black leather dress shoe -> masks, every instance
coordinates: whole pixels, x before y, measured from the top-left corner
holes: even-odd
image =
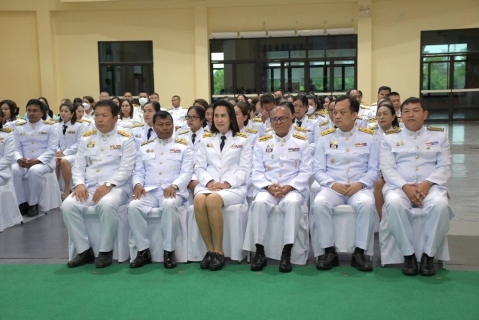
[[[22,215],[23,216],[28,214],[29,208],[29,204],[26,202],[23,203],[19,205],[19,209]]]
[[[339,262],[338,255],[336,252],[325,252],[325,254],[318,257],[318,261],[316,263],[316,268],[319,270],[329,270],[333,268],[331,267],[339,266]]]
[[[212,259],[209,265],[209,270],[212,271],[217,271],[222,269],[225,264],[225,259],[224,254],[220,254],[214,251]]]
[[[364,254],[364,250],[357,248],[356,249],[352,256],[351,266],[355,267],[360,271],[372,271],[373,269],[371,262],[366,257]]]
[[[434,257],[429,257],[427,254],[423,253],[421,260],[419,271],[419,274],[425,276],[431,276],[436,274],[434,263]]]
[[[291,260],[290,256],[282,254],[279,266],[279,271],[285,273],[290,272],[292,271],[292,267]]]
[[[110,266],[112,263],[112,251],[108,252],[100,252],[98,257],[95,262],[96,268],[104,268]]]
[[[164,267],[167,268],[175,268],[177,265],[177,263],[175,255],[175,251],[170,251],[172,252],[166,251],[164,251]]]
[[[404,264],[402,269],[402,273],[405,275],[411,276],[415,276],[418,274],[418,270],[417,259],[415,254],[413,254],[409,256],[404,256]]]
[[[69,267],[76,267],[81,266],[87,263],[92,262],[95,260],[95,256],[93,251],[91,247],[89,249],[79,254],[73,259],[67,263],[68,268]]]
[[[208,251],[203,259],[200,263],[200,268],[203,269],[209,269],[209,265],[211,261],[214,254],[214,252],[212,252]]]
[[[148,248],[144,250],[138,252],[136,257],[130,264],[130,268],[138,268],[142,267],[146,264],[148,264],[152,263],[152,259],[150,250]]]
[[[27,215],[27,217],[32,217],[37,216],[39,212],[38,205],[37,203],[36,205],[30,206],[29,207]]]
[[[267,266],[267,261],[264,253],[259,253],[257,252],[252,262],[250,267],[251,271],[259,271],[263,270],[263,267]]]

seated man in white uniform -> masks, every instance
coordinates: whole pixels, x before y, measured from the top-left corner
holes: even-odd
[[[187,109],[182,108],[181,105],[181,98],[176,95],[171,98],[172,107],[174,107],[167,111],[169,111],[173,118],[175,127],[175,131],[181,128],[183,125],[185,121],[185,117],[187,113]]]
[[[449,220],[454,216],[448,201],[448,192],[444,185],[452,175],[451,165],[450,146],[447,135],[443,128],[424,127],[424,122],[428,114],[423,101],[418,98],[411,97],[402,103],[401,110],[405,128],[401,129],[397,128],[386,132],[381,144],[380,165],[386,184],[383,189],[385,199],[386,213],[389,223],[389,227],[405,259],[402,272],[406,275],[418,275],[417,261],[412,242],[413,238],[411,222],[413,217],[411,208],[422,208],[422,212],[426,215],[425,228],[425,244],[419,270],[419,274],[427,276],[434,275],[435,271],[433,260],[439,247],[443,242],[449,229]]]
[[[379,145],[374,136],[374,131],[363,128],[358,128],[354,125],[360,105],[357,100],[348,95],[337,100],[333,116],[336,128],[322,132],[315,151],[313,173],[315,179],[322,188],[314,200],[313,212],[311,216],[311,238],[314,256],[318,258],[316,267],[321,270],[327,270],[339,265],[338,256],[334,248],[333,219],[332,215],[335,206],[347,204],[352,206],[357,213],[355,239],[356,247],[352,257],[351,265],[361,271],[372,271],[372,265],[365,256],[364,252],[368,247],[370,239],[374,229],[376,210],[372,187],[379,177]]]
[[[292,246],[295,240],[302,212],[301,206],[307,196],[311,174],[311,155],[308,141],[306,136],[290,132],[293,116],[288,106],[279,106],[272,109],[270,120],[275,134],[264,136],[258,139],[254,149],[253,170],[252,177],[253,185],[260,191],[256,196],[251,206],[251,220],[247,223],[252,223],[252,227],[256,249],[256,254],[251,266],[252,271],[261,271],[266,264],[264,246],[269,216],[277,204],[285,214],[284,229],[283,250],[279,267],[280,272],[289,272],[293,270],[290,259]]]
[[[154,115],[153,122],[157,138],[152,139],[142,143],[136,157],[136,165],[133,180],[134,189],[132,199],[128,207],[128,217],[135,243],[138,250],[137,256],[130,265],[131,268],[138,268],[143,266],[147,263],[151,263],[150,242],[147,236],[147,217],[153,208],[160,208],[161,220],[160,230],[163,236],[164,264],[164,268],[174,268],[177,264],[175,254],[176,240],[180,229],[178,208],[185,202],[188,197],[187,187],[191,180],[193,172],[193,152],[186,140],[173,138],[174,126],[172,116],[166,111],[159,111]]]
[[[41,120],[46,118],[46,106],[37,99],[31,99],[27,104],[27,112],[28,122],[22,121],[17,122],[14,134],[16,148],[14,158],[15,162],[12,167],[13,175],[13,181],[20,210],[22,215],[27,214],[28,218],[39,214],[38,204],[42,188],[43,175],[53,172],[55,165],[55,160],[54,158],[59,141],[59,136],[53,121],[47,121]],[[28,184],[30,193],[30,197],[27,199],[23,181],[25,175],[28,179]]]
[[[101,229],[99,255],[96,261],[96,268],[108,267],[112,262],[112,252],[118,227],[119,219],[118,208],[127,203],[131,195],[131,178],[135,163],[135,150],[134,141],[130,134],[114,128],[118,119],[119,107],[111,100],[102,100],[95,105],[95,122],[97,130],[93,130],[85,132],[79,146],[75,163],[72,168],[72,174],[74,189],[73,193],[62,203],[61,210],[66,227],[78,253],[77,257],[67,263],[68,267],[78,267],[95,259],[94,253],[90,245],[83,219],[83,215],[89,206],[94,206],[95,213],[99,215]]]

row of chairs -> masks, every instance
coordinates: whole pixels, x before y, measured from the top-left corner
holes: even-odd
[[[249,205],[246,200],[244,204],[234,205],[223,208],[224,222],[224,236],[223,245],[226,257],[240,262],[250,255],[248,253],[256,250],[252,231],[247,223],[250,214]],[[181,229],[176,244],[176,257],[178,262],[201,261],[207,251],[196,222],[192,202],[192,196],[179,209]],[[355,233],[356,213],[350,205],[341,205],[334,208],[333,223],[336,250],[341,253],[349,253],[354,251],[355,245]],[[113,252],[113,258],[121,262],[134,259],[137,253],[135,242],[131,234],[127,214],[127,205],[119,207],[119,214],[120,220]],[[379,244],[381,256],[381,265],[403,263],[403,256],[388,226],[387,214],[383,214],[382,222],[377,224],[376,230],[379,234]],[[284,213],[277,206],[270,216],[265,246],[265,253],[268,258],[280,260],[282,248]],[[295,264],[302,265],[314,258],[310,249],[309,221],[308,216],[308,200],[303,206],[303,214],[292,251],[291,261]],[[45,174],[39,207],[41,211],[47,212],[61,205],[60,194],[60,186],[54,173]],[[150,240],[152,259],[156,262],[163,262],[163,238],[159,227],[161,219],[159,208],[151,210],[148,219],[148,236]],[[425,216],[419,208],[415,208],[412,224],[414,236],[413,244],[418,260],[422,256],[425,241],[424,230]],[[98,255],[100,240],[100,221],[92,207],[85,212],[84,219],[91,245],[96,255]],[[444,262],[450,260],[447,238],[441,245],[435,258]],[[10,188],[6,188],[0,194],[0,203],[2,208],[7,207],[3,204],[12,202],[13,183]],[[0,216],[0,232],[2,228],[2,221],[9,220],[10,225],[20,223],[19,218],[10,219],[3,212]],[[374,254],[374,234],[365,253],[372,258]],[[73,259],[78,254],[70,238],[69,245],[69,259]],[[311,189],[312,200],[319,190],[319,186],[315,181]]]

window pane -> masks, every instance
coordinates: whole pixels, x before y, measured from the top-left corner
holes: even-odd
[[[269,38],[265,39],[260,39],[259,42],[260,57],[263,59],[273,59],[306,58],[305,43],[306,40],[303,38]]]
[[[465,88],[466,78],[466,64],[465,60],[460,62],[455,62],[454,65],[454,89],[463,89]]]
[[[357,35],[344,35],[340,36],[326,36],[326,57],[355,57],[357,54]]]
[[[288,64],[290,63],[285,63],[284,74],[285,81],[286,83],[285,87],[286,91],[292,92],[299,91],[305,91],[304,67],[305,66],[292,66]]]
[[[332,91],[345,91],[349,89],[354,87],[355,83],[355,74],[354,61],[335,61],[334,74],[334,87]]]
[[[329,62],[324,62],[317,63],[319,62],[312,62],[310,68],[310,87],[311,87],[309,91],[318,92],[330,92],[329,83],[330,71]]]
[[[441,30],[433,31],[425,31],[421,32],[422,49],[422,53],[446,53],[469,52],[479,52],[479,32],[479,28],[474,28],[470,29]]]
[[[453,116],[454,120],[479,120],[479,92],[461,92],[459,93],[453,93]]]
[[[239,60],[254,59],[257,51],[257,39],[236,39],[232,40],[210,40],[211,61],[226,60]]]
[[[449,119],[449,102],[450,98],[448,93],[431,93],[423,95],[423,99],[427,106],[428,110],[428,120],[432,121],[437,120],[445,120]]]
[[[277,63],[263,63],[261,71],[261,84],[262,92],[273,92],[274,90],[282,87],[281,82],[281,64]]]
[[[151,65],[122,65],[120,66],[100,66],[101,91],[107,91],[112,96],[122,96],[126,91],[130,91],[135,94],[141,90],[144,90],[152,93],[154,89],[153,68]]]
[[[322,36],[324,37],[318,37],[310,38],[308,44],[308,52],[309,58],[321,58],[325,57],[326,45],[326,37]]]
[[[215,95],[220,94],[233,94],[233,68],[232,64],[223,64],[221,68],[213,69],[213,83],[214,89],[213,91]]]
[[[425,63],[423,65],[423,76],[422,89],[425,90],[429,90],[429,85],[428,87],[429,81],[429,64]]]
[[[109,62],[152,62],[153,58],[152,41],[126,41],[122,42],[99,42],[99,59],[100,63]]]
[[[257,77],[255,73],[255,63],[250,63],[248,64],[237,64],[237,72],[236,70],[237,78],[237,93],[246,93],[244,94],[256,93],[256,89],[255,80]]]
[[[440,90],[449,89],[449,62],[441,63],[443,62],[436,62],[430,64],[430,77],[429,82],[430,80],[429,86],[430,90]]]

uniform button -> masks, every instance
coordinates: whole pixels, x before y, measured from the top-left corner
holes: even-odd
[[[416,146],[415,149],[418,150],[419,148],[419,146]]]
[[[283,164],[280,164],[280,167],[283,167]]]
[[[349,148],[346,148],[346,152],[349,152]]]
[[[418,180],[416,178],[415,183],[418,183]]]
[[[281,179],[282,175],[283,174],[278,174],[278,178],[279,176]]]
[[[100,168],[99,170],[97,167],[96,172],[100,172]]]
[[[350,162],[349,158],[347,161],[346,159],[346,163],[349,164]]]
[[[33,145],[34,144],[33,140],[31,144]]]
[[[348,169],[345,171],[350,172],[350,170]]]
[[[161,155],[164,155],[163,151],[162,153],[161,151]]]
[[[34,153],[34,150],[32,150],[32,153]]]
[[[417,159],[419,159],[419,156],[417,155],[414,157]]]
[[[282,144],[281,142],[280,146],[284,146],[283,142]]]
[[[159,172],[159,175],[162,175],[162,172]]]
[[[108,139],[104,138],[103,141],[106,141]]]
[[[348,137],[344,140],[349,141],[349,137]]]
[[[165,146],[167,144],[164,143],[161,145]]]
[[[221,166],[217,167],[220,169],[221,169]]]
[[[32,137],[34,137],[34,134],[31,134]]]
[[[416,172],[418,169],[418,167],[415,167]]]
[[[281,155],[281,158],[284,158],[284,155]]]
[[[350,183],[350,180],[347,180],[347,183]]]
[[[160,186],[162,186],[162,183],[159,183]]]
[[[101,148],[102,153],[104,150],[104,148]]]
[[[411,137],[413,134],[413,132],[410,132]]]
[[[414,139],[417,139],[417,136],[414,136]]]
[[[161,165],[164,163],[160,162],[158,163]]]
[[[98,162],[101,162],[102,160],[103,159],[99,159]]]

